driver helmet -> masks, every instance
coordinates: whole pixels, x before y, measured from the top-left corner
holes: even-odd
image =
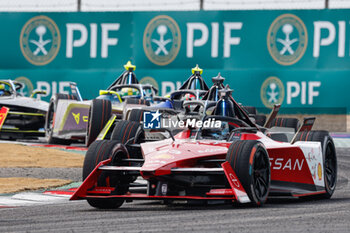
[[[4,84],[0,84],[0,91],[6,90],[5,89],[5,85]]]
[[[185,93],[184,100],[188,101],[191,100],[195,100],[196,98],[196,96],[192,94],[188,93],[186,95]]]
[[[133,88],[128,87],[126,88],[122,88],[120,92],[121,94],[121,96],[129,96],[136,95],[136,93]]]

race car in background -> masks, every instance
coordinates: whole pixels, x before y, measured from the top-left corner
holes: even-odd
[[[162,121],[170,122],[176,120],[181,120],[186,121],[188,118],[200,120],[204,115],[211,115],[217,102],[220,98],[219,91],[225,88],[223,83],[225,78],[220,75],[212,78],[213,85],[209,88],[201,75],[203,70],[197,66],[192,69],[192,74],[179,89],[164,97],[156,97],[166,102],[166,108],[159,105],[148,106],[142,105],[124,109],[124,115],[122,119],[132,122],[134,128],[139,124],[143,124],[145,112],[157,111]],[[268,118],[264,115],[264,123],[261,125],[256,122],[257,116],[255,107],[247,107],[240,104],[241,108],[249,117],[252,122],[258,127],[269,128],[273,139],[281,141],[287,141],[292,138],[295,133],[295,128],[300,126],[298,119],[292,118],[276,118],[281,105],[275,106]],[[127,129],[131,126],[124,122],[126,125],[118,124],[119,127],[115,127],[120,120],[113,114],[99,134],[97,138],[99,140],[109,139],[114,140],[118,139],[119,131]],[[146,141],[162,140],[168,136],[164,131],[158,133],[154,133],[145,138]],[[174,134],[182,130],[176,127],[171,127],[169,130]],[[250,112],[254,110],[254,115]],[[233,98],[230,94],[229,98]]]
[[[158,91],[153,86],[146,84],[140,84],[134,74],[135,66],[128,62],[124,67],[126,70],[105,90],[100,90],[98,97],[92,100],[83,100],[76,85],[72,89],[72,95],[56,94],[51,98],[49,108],[47,113],[45,126],[46,136],[49,144],[69,144],[75,141],[85,142],[87,146],[96,138],[112,114],[118,119],[122,119],[124,110],[127,106],[150,105]]]
[[[122,119],[141,119],[141,111],[133,111],[130,115],[128,110],[149,106],[155,109],[160,109],[168,111],[175,116],[179,111],[183,111],[182,104],[185,100],[200,99],[209,89],[201,76],[202,70],[197,66],[192,69],[192,74],[178,91],[173,92],[169,97],[162,97],[156,96],[158,91],[152,86],[148,84],[140,84],[137,79],[134,71],[136,67],[129,62],[124,67],[126,70],[105,90],[100,90],[100,95],[95,99],[88,101],[83,101],[79,98],[80,94],[74,95],[67,95],[57,94],[51,99],[46,121],[46,133],[49,143],[54,144],[69,144],[74,141],[84,141],[87,146],[91,144],[101,132],[104,126],[109,133],[113,130],[114,123]],[[75,87],[75,93],[79,93],[78,87]]]
[[[51,100],[45,126],[46,131],[46,135],[50,144],[69,144],[75,141],[83,141],[88,147],[97,137],[100,139],[113,138],[113,130],[116,122],[122,120],[120,119],[141,122],[145,110],[150,111],[154,109],[164,112],[171,117],[186,117],[186,115],[197,115],[199,118],[203,113],[203,109],[207,110],[214,107],[218,99],[218,91],[224,87],[223,83],[224,79],[219,75],[213,78],[213,85],[210,90],[201,75],[203,70],[197,66],[192,69],[192,74],[179,89],[164,97],[156,96],[157,90],[149,84],[139,84],[134,71],[136,67],[129,62],[124,66],[126,70],[105,90],[100,90],[100,95],[95,99],[88,101],[82,101],[77,87],[72,88],[73,95],[56,94]]]
[[[45,116],[47,112],[49,104],[47,102],[34,98],[37,95],[46,93],[43,91],[34,91],[30,97],[22,96],[20,91],[24,86],[22,83],[11,80],[0,80],[0,139],[32,139],[45,136],[44,126],[45,124]]]
[[[185,127],[183,131],[174,136],[167,129],[143,129],[139,124],[136,128],[130,121],[128,124],[131,130],[120,130],[117,140],[97,140],[89,148],[86,154],[83,169],[83,182],[73,195],[70,200],[86,199],[91,206],[104,209],[119,208],[125,201],[140,200],[164,200],[166,204],[174,200],[181,200],[219,203],[251,203],[257,206],[263,205],[269,196],[278,196],[330,198],[335,191],[337,176],[337,163],[336,152],[333,141],[327,131],[310,131],[316,118],[307,118],[292,139],[287,142],[274,141],[270,136],[269,129],[258,127],[253,123],[245,111],[231,96],[231,90],[225,89],[220,91],[221,96],[212,113],[203,117],[203,121],[216,121],[215,126]],[[155,142],[143,142],[144,135],[152,133],[152,130],[164,130],[170,133],[170,138]],[[141,177],[147,181],[147,185],[141,188],[139,183],[135,182],[137,177]],[[126,125],[124,121],[119,121],[116,126]]]
[[[203,70],[197,66],[191,69],[192,74],[183,84],[178,90],[172,92],[164,97],[155,97],[156,100],[160,101],[160,104],[155,104],[148,106],[144,105],[134,106],[124,109],[124,115],[122,119],[132,122],[135,126],[143,122],[144,112],[155,111],[160,114],[161,118],[170,121],[178,119],[180,120],[184,120],[189,116],[193,118],[201,119],[205,113],[205,111],[209,111],[214,107],[218,97],[218,90],[224,88],[223,83],[224,79],[220,75],[212,78],[213,86],[209,89],[202,76],[201,75]],[[115,127],[120,120],[113,113],[110,119],[97,137],[98,140],[107,139],[115,140],[120,130],[125,130],[119,123],[119,127]],[[146,140],[161,140],[166,137],[166,133],[161,132],[157,134],[153,133],[151,138],[147,138]],[[180,130],[176,127],[169,129],[175,133]],[[125,125],[126,129],[131,126]]]

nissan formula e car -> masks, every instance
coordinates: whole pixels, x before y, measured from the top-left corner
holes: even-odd
[[[31,97],[25,97],[21,95],[20,90],[24,87],[22,83],[11,80],[0,80],[0,138],[5,139],[11,139],[36,138],[45,135],[44,127],[45,121],[45,117],[49,103],[33,98],[37,94],[46,94],[42,91],[35,91]]]
[[[330,198],[335,190],[337,175],[337,163],[335,147],[332,139],[326,131],[311,131],[315,118],[305,119],[303,124],[291,140],[286,142],[272,140],[268,129],[258,128],[251,121],[246,113],[234,99],[228,97],[230,90],[222,90],[223,95],[216,105],[212,115],[205,116],[201,125],[189,126],[173,137],[167,128],[145,130],[136,122],[120,121],[116,126],[120,130],[115,140],[108,140],[96,141],[90,146],[85,158],[83,169],[83,182],[70,199],[73,200],[86,199],[91,206],[98,208],[119,208],[125,201],[140,200],[163,200],[168,201],[178,200],[232,203],[251,203],[258,206],[263,205],[269,196],[284,196],[299,197],[312,196],[326,198]],[[158,131],[163,130],[168,132],[170,137],[164,140],[155,142],[143,142],[153,130]],[[137,177],[141,177],[148,182],[142,189],[137,181]]]

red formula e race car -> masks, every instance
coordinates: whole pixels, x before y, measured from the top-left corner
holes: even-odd
[[[151,200],[166,200],[167,202],[176,200],[199,201],[203,202],[248,203],[258,206],[263,205],[269,196],[284,196],[299,197],[310,196],[326,198],[330,198],[335,190],[337,175],[337,163],[335,147],[332,139],[326,131],[311,131],[315,118],[305,119],[303,124],[293,138],[288,142],[276,141],[272,139],[268,129],[257,127],[249,118],[245,111],[241,107],[231,96],[230,90],[224,89],[221,97],[211,115],[204,116],[202,122],[187,120],[187,127],[181,132],[174,136],[166,128],[148,129],[143,128],[141,124],[134,122],[124,123],[117,140],[109,140],[96,141],[90,146],[85,159],[83,171],[83,183],[72,196],[70,200],[86,199],[91,206],[98,208],[118,208],[125,202],[142,199]],[[152,131],[163,131],[169,133],[169,139],[154,142],[147,140]],[[139,183],[140,177],[148,182],[142,189]]]

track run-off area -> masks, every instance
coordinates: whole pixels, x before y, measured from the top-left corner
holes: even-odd
[[[269,199],[265,205],[259,208],[248,206],[214,205],[190,205],[178,203],[170,205],[165,205],[157,201],[135,201],[131,203],[126,203],[118,209],[112,210],[100,210],[90,207],[86,201],[68,201],[70,192],[53,191],[45,194],[35,193],[29,198],[27,193],[16,193],[18,202],[28,199],[26,203],[9,207],[0,208],[0,232],[349,232],[350,226],[350,139],[339,137],[334,140],[337,148],[338,168],[338,178],[336,191],[330,200],[313,200],[282,198]]]

